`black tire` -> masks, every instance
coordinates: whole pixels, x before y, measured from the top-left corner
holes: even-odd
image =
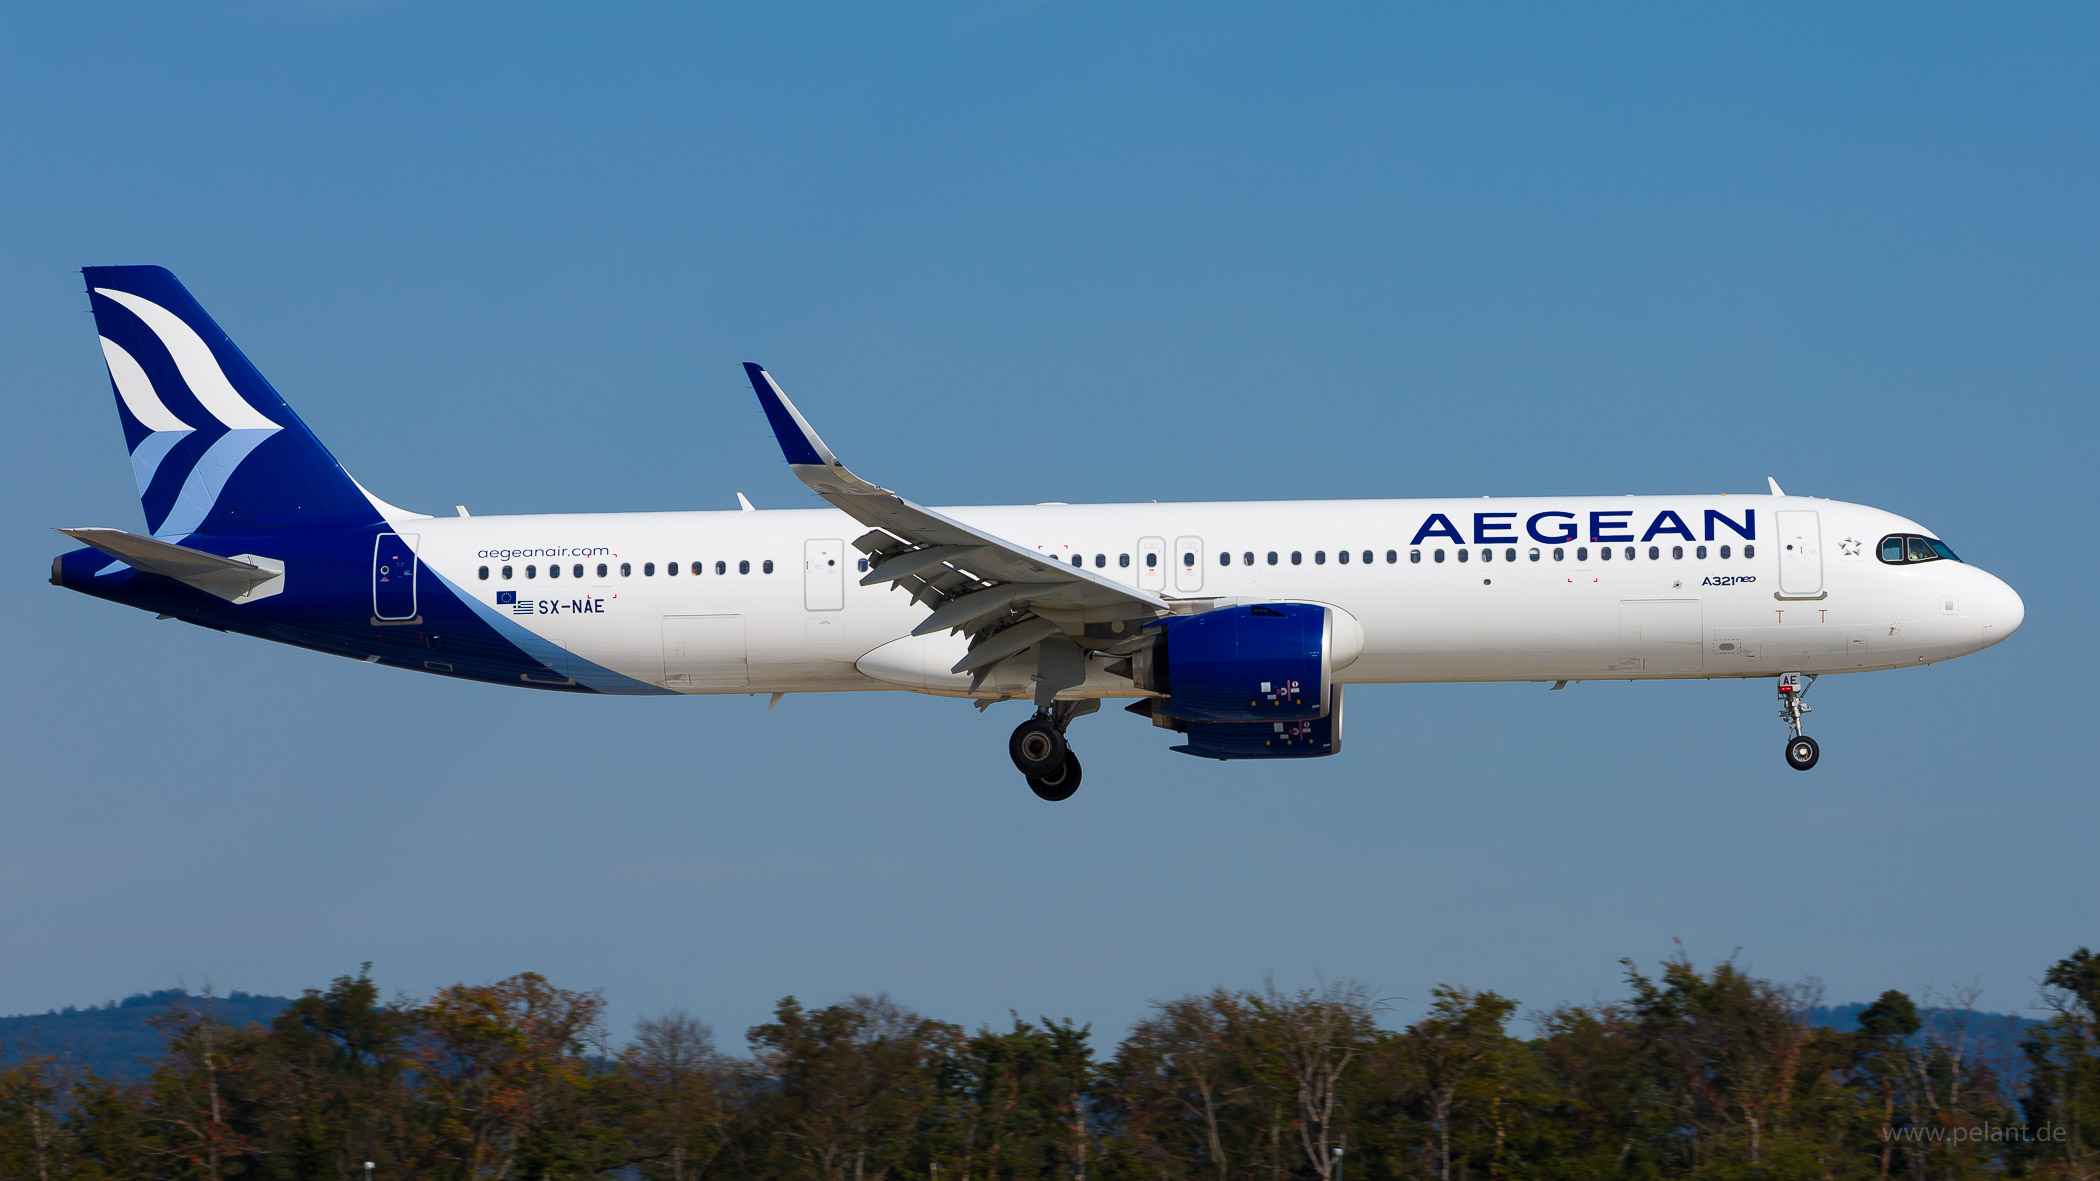
[[[1064,737],[1048,720],[1033,717],[1015,729],[1009,741],[1009,752],[1014,765],[1024,776],[1033,777],[1055,774],[1068,752]]]
[[[1062,763],[1052,775],[1040,777],[1030,776],[1027,781],[1031,790],[1038,798],[1050,802],[1060,802],[1070,798],[1078,790],[1082,777],[1082,769],[1078,758],[1068,751]]]
[[[1814,739],[1805,735],[1788,739],[1786,744],[1785,755],[1788,765],[1798,771],[1807,771],[1815,766],[1819,758],[1819,747]]]

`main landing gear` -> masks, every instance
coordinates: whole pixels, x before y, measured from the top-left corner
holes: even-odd
[[[1779,677],[1777,689],[1780,705],[1780,715],[1790,729],[1792,735],[1786,742],[1785,755],[1788,765],[1798,771],[1807,771],[1815,766],[1819,758],[1819,747],[1815,740],[1801,733],[1803,716],[1810,711],[1804,700],[1806,693],[1817,678],[1815,674],[1787,673]]]
[[[1025,777],[1032,792],[1044,801],[1057,802],[1070,798],[1078,789],[1082,775],[1080,762],[1067,745],[1064,731],[1074,717],[1099,708],[1098,700],[1077,702],[1058,702],[1042,710],[1016,728],[1009,740],[1009,753],[1016,767]]]

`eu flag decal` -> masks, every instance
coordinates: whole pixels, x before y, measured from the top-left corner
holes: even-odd
[[[498,591],[496,597],[496,605],[511,605],[516,603],[517,597],[517,592],[513,591]]]

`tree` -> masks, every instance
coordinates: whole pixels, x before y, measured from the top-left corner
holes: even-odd
[[[730,1133],[732,1070],[716,1049],[712,1029],[680,1008],[638,1021],[635,1039],[620,1055],[620,1062],[634,1086],[637,1101],[628,1128],[637,1162],[643,1165],[646,1176],[682,1181],[703,1177],[727,1144]]]
[[[1364,987],[1350,980],[1283,994],[1269,981],[1260,995],[1252,999],[1261,1043],[1288,1082],[1296,1143],[1315,1175],[1325,1181],[1333,1175],[1345,1112],[1342,1104],[1353,1067],[1360,1071],[1364,1055],[1375,1039],[1375,1006]]]
[[[466,1181],[544,1176],[559,1166],[593,1168],[597,1164],[590,1122],[582,1117],[589,1100],[591,1066],[584,1055],[599,1043],[602,996],[556,988],[536,973],[523,973],[488,986],[455,985],[442,989],[414,1014],[420,1033],[413,1058],[422,1101],[431,1121],[432,1170]]]
[[[914,1156],[918,1131],[937,1114],[942,1046],[960,1035],[956,1027],[929,1020],[880,995],[852,997],[844,1003],[809,1012],[792,996],[777,1003],[774,1020],[748,1031],[758,1066],[772,1087],[756,1109],[759,1120],[770,1127],[786,1173],[825,1181],[862,1180],[890,1175]]]
[[[1435,999],[1427,1016],[1409,1027],[1392,1045],[1391,1053],[1432,1141],[1434,1175],[1446,1181],[1452,1177],[1454,1127],[1473,1122],[1488,1128],[1490,1136],[1481,1163],[1491,1177],[1501,1172],[1509,1119],[1513,1114],[1510,1089],[1525,1065],[1525,1051],[1504,1031],[1517,1003],[1492,992],[1477,993],[1469,989],[1440,986],[1431,992]]]
[[[2044,976],[2041,1001],[2052,1016],[2022,1042],[2029,1069],[2029,1082],[2023,1105],[2029,1127],[2045,1129],[2049,1138],[2026,1152],[2037,1164],[2068,1177],[2090,1178],[2100,1164],[2100,957],[2083,947],[2053,965]]]
[[[338,976],[327,990],[310,989],[279,1014],[256,1058],[272,1111],[271,1154],[283,1175],[351,1181],[363,1177],[363,1162],[371,1161],[390,1174],[419,1164],[419,1140],[409,1118],[411,1104],[404,1088],[416,1018],[401,1008],[381,1002],[366,963],[355,976]]]
[[[1224,1181],[1233,1173],[1233,1162],[1251,1151],[1239,1118],[1258,1082],[1251,1071],[1255,1016],[1242,994],[1221,989],[1154,1004],[1154,1014],[1136,1024],[1105,1070],[1105,1105],[1116,1115],[1124,1140],[1148,1170],[1162,1176],[1209,1176]]]

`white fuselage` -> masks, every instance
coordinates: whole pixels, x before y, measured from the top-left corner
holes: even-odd
[[[2020,599],[1997,577],[1955,560],[1890,566],[1874,550],[1884,535],[1926,533],[1916,523],[1870,507],[1803,497],[1689,496],[1005,506],[940,509],[964,523],[1166,597],[1234,602],[1307,601],[1338,608],[1361,629],[1361,651],[1336,671],[1339,683],[1750,677],[1892,668],[1949,659],[1993,644],[2019,625]],[[895,690],[966,695],[971,679],[947,670],[968,648],[961,635],[909,636],[928,609],[885,585],[861,586],[861,555],[850,543],[866,529],[831,509],[431,518],[400,522],[425,567],[475,602],[575,657],[644,685],[688,693]],[[1033,657],[1024,656],[986,677],[977,696],[1026,695]],[[1066,698],[1139,695],[1100,661]]]

